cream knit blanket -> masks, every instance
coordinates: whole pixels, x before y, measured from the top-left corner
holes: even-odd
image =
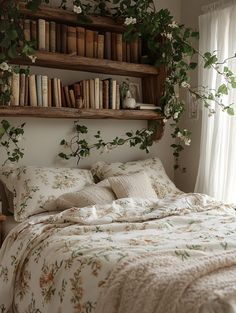
[[[148,254],[124,260],[118,266],[111,274],[105,286],[100,298],[95,313],[197,313],[203,311],[204,306],[211,307],[211,312],[221,312],[228,313],[234,312],[227,301],[231,297],[236,297],[236,250],[232,250],[221,254],[205,256],[198,258],[191,258],[191,260],[182,261],[179,257],[162,254]]]

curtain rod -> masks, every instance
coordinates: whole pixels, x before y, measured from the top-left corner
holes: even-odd
[[[236,3],[236,1],[234,0],[220,0],[203,6],[201,8],[202,12],[207,13],[207,12],[212,11],[226,7],[226,6],[231,5],[235,3]]]

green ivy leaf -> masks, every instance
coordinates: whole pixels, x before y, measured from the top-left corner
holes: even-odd
[[[218,89],[218,93],[226,95],[228,95],[228,87],[224,84],[222,84]]]
[[[227,110],[227,113],[232,116],[234,116],[234,109],[231,107],[230,106]]]

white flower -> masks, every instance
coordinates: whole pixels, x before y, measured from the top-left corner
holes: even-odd
[[[170,78],[166,78],[166,82],[168,83],[172,83],[171,82]]]
[[[190,145],[191,141],[191,139],[189,138],[185,138],[184,141],[185,145],[188,146]]]
[[[28,58],[32,61],[30,62],[35,63],[37,58],[37,56],[32,55],[28,55]]]
[[[179,112],[175,112],[173,117],[174,119],[178,119],[179,115]]]
[[[178,138],[182,138],[182,136],[183,136],[181,132],[178,132],[177,135]]]
[[[149,130],[146,130],[145,133],[149,136],[153,135],[154,132]]]
[[[130,17],[128,19],[128,16],[125,20],[124,24],[128,26],[128,25],[132,24],[136,24],[137,22],[136,18]]]
[[[190,84],[185,81],[181,83],[181,86],[184,88],[190,88]]]
[[[174,28],[178,28],[179,27],[177,23],[175,22],[177,21],[172,21],[172,23],[168,25],[169,27]]]
[[[169,119],[164,118],[163,121],[164,124],[166,124],[168,120]]]
[[[73,7],[73,11],[77,14],[81,14],[82,13],[82,9],[81,6],[78,6],[74,5]]]
[[[10,68],[8,64],[6,62],[2,62],[0,65],[0,69],[3,71],[9,71],[9,67]]]
[[[22,134],[18,134],[20,135],[17,135],[15,139],[19,142],[20,141],[23,139],[23,135]]]
[[[172,40],[173,39],[173,35],[171,33],[167,33],[166,36],[169,40]]]

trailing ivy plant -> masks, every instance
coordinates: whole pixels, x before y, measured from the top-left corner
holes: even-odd
[[[20,145],[20,141],[22,140],[24,133],[24,129],[25,123],[24,123],[17,127],[12,126],[7,120],[2,120],[0,123],[0,146],[4,151],[5,149],[6,158],[2,165],[5,165],[8,161],[14,163],[14,162],[18,162],[24,155],[24,150]]]
[[[200,100],[204,106],[208,108],[210,115],[214,113],[213,103],[217,104],[226,112],[232,116],[234,113],[232,104],[224,103],[224,96],[228,94],[231,88],[236,88],[236,78],[227,65],[230,58],[219,61],[215,52],[207,52],[202,55],[194,47],[191,41],[199,39],[199,33],[176,22],[171,15],[168,9],[156,10],[153,0],[100,0],[96,1],[84,0],[73,0],[73,11],[77,14],[80,21],[89,21],[89,14],[109,15],[116,19],[123,20],[124,28],[124,37],[126,41],[131,41],[135,38],[140,37],[145,39],[146,49],[146,56],[145,61],[158,67],[163,66],[166,71],[166,78],[164,84],[164,92],[160,102],[165,123],[168,119],[172,120],[171,126],[173,127],[172,137],[176,140],[172,146],[174,150],[174,155],[178,161],[180,151],[184,149],[184,144],[189,145],[191,141],[190,137],[191,133],[188,130],[179,128],[179,121],[185,110],[185,103],[179,96],[179,89],[186,89],[195,100]],[[18,1],[12,0],[3,0],[1,4],[0,11],[2,18],[0,21],[0,46],[1,50],[0,59],[0,68],[2,72],[0,79],[1,93],[1,103],[5,104],[10,101],[11,93],[9,79],[12,72],[16,70],[9,66],[9,61],[17,56],[23,55],[28,56],[34,61],[34,43],[25,41],[22,28],[20,21],[20,14]],[[195,70],[198,64],[192,60],[199,54],[204,63],[204,67],[211,69],[222,75],[225,81],[217,90],[210,90],[205,86],[201,86],[197,90],[192,88],[190,78],[190,71]],[[30,10],[37,11],[42,2],[49,3],[49,0],[28,0],[27,5]],[[61,0],[60,7],[66,9],[68,0]],[[152,137],[150,134],[150,143],[153,142]]]
[[[101,136],[101,132],[99,131],[94,135],[93,135],[95,142],[91,144],[88,143],[84,137],[84,135],[88,134],[88,127],[79,124],[79,121],[74,122],[74,127],[75,135],[68,141],[64,139],[61,141],[60,145],[64,147],[68,152],[63,152],[59,153],[59,157],[68,160],[71,158],[76,158],[79,164],[80,159],[89,156],[93,150],[99,150],[102,152],[108,152],[127,143],[130,147],[134,147],[138,146],[142,150],[146,151],[146,153],[149,153],[149,150],[153,143],[152,137],[155,131],[154,126],[149,129],[143,129],[135,131],[126,132],[125,137],[121,138],[117,137],[109,141],[104,141]]]

